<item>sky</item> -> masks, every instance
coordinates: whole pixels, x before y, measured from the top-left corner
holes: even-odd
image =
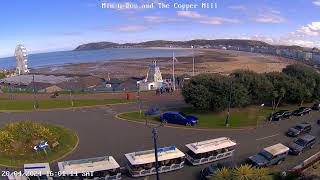
[[[298,45],[308,47],[320,47],[320,0],[102,0],[30,0],[26,1],[16,0],[0,0],[0,57],[13,56],[17,44],[24,44],[28,51],[32,53],[67,50],[71,50],[84,43],[106,41],[122,43],[127,42],[138,42],[150,40],[178,40],[231,38],[261,40],[273,44]],[[103,7],[103,3],[118,5],[130,4],[132,6],[139,6],[134,8]],[[182,5],[193,4],[199,5],[194,8],[185,9],[180,6],[174,7],[174,3]],[[200,3],[215,3],[213,8],[202,8]],[[170,8],[159,8],[158,3],[170,4]],[[154,8],[142,8],[142,5],[149,5],[153,3]]]

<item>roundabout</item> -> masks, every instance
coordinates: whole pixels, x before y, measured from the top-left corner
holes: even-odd
[[[55,161],[64,157],[73,151],[77,146],[79,140],[77,134],[73,131],[62,126],[45,123],[41,123],[32,121],[22,121],[18,122],[11,122],[4,125],[0,130],[0,165],[8,167],[20,167],[27,163],[51,162]]]
[[[113,156],[122,168],[128,163],[123,155],[129,152],[134,152],[152,149],[153,145],[151,129],[146,126],[144,122],[138,123],[133,121],[119,120],[116,115],[122,113],[136,111],[138,107],[134,104],[121,104],[123,105],[107,106],[91,107],[75,109],[68,109],[56,111],[40,111],[13,113],[0,113],[0,127],[4,127],[6,123],[11,123],[10,119],[20,120],[27,119],[31,119],[39,123],[47,123],[62,126],[76,132],[79,137],[79,143],[76,149],[57,161],[63,161],[74,160],[106,156]],[[265,126],[254,129],[236,130],[230,129],[230,131],[225,129],[198,130],[194,128],[173,128],[165,126],[159,129],[159,136],[158,147],[162,147],[175,146],[185,153],[187,151],[186,144],[221,137],[228,137],[235,140],[238,145],[234,155],[231,160],[237,163],[241,163],[245,159],[251,155],[256,153],[264,147],[272,145],[278,142],[285,143],[289,143],[293,140],[283,135],[288,128],[302,121],[301,117],[296,117],[289,121],[282,121],[278,123],[271,123]],[[199,179],[199,171],[208,165],[194,167],[187,164],[182,170],[166,173],[160,175],[161,179],[178,179],[183,176],[187,180]],[[297,163],[314,153],[316,149],[315,148],[298,157],[291,157],[280,165],[276,166],[277,170],[286,170],[292,165]],[[177,101],[170,103],[157,101],[160,107],[176,106]],[[315,121],[319,116],[319,112],[314,112],[307,116],[310,121]],[[52,171],[59,171],[55,160],[50,164]],[[315,135],[319,133],[318,129],[314,128],[311,133]],[[122,179],[132,179],[125,174],[122,174]],[[5,170],[6,166],[0,166],[0,170]],[[150,179],[155,179],[155,177],[150,176]]]

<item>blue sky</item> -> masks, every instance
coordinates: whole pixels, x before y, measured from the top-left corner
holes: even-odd
[[[160,39],[171,40],[186,40],[200,38],[208,39],[227,38],[234,38],[262,40],[274,44],[283,44],[320,47],[320,0],[219,0],[94,0],[30,0],[26,1],[16,0],[0,0],[0,57],[12,56],[16,45],[20,43],[24,44],[30,52],[42,52],[74,49],[78,44],[101,41],[124,42],[135,42]],[[154,3],[155,7],[151,9],[118,9],[102,8],[102,2],[123,4],[127,2],[138,5]],[[199,7],[187,10],[172,7],[174,3],[185,4],[200,4],[206,2],[212,2],[218,5],[218,9],[204,9]],[[156,3],[166,3],[172,6],[167,9],[159,9]]]

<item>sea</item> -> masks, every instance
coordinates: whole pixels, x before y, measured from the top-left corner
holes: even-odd
[[[192,55],[192,51],[185,49],[164,49],[138,48],[112,48],[108,49],[97,50],[79,51],[65,51],[53,52],[34,54],[28,54],[28,68],[35,68],[53,66],[58,66],[66,64],[70,64],[88,62],[106,61],[124,59],[138,59],[142,58],[163,57],[172,57],[174,51],[176,57],[183,56],[187,56]],[[15,57],[8,57],[4,58],[0,58],[0,69],[11,69],[16,67],[16,61]]]

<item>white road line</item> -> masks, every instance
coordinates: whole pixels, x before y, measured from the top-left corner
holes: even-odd
[[[276,136],[280,135],[278,133],[273,135],[272,135],[261,138],[256,139],[256,141],[262,140]]]

